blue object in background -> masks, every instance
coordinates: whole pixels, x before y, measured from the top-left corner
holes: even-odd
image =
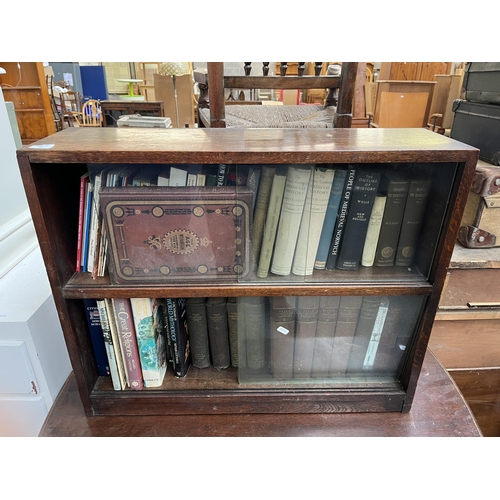
[[[108,98],[108,93],[105,74],[105,66],[85,66],[81,65],[80,70],[81,78],[83,90],[82,94],[86,99],[107,100]]]

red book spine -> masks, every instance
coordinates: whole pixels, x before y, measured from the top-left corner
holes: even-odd
[[[81,177],[80,182],[80,193],[79,208],[78,231],[77,247],[76,264],[76,272],[80,272],[82,270],[81,265],[82,240],[83,236],[83,224],[84,214],[85,192],[85,188],[88,175],[86,175]]]
[[[121,349],[127,375],[128,384],[132,390],[141,390],[143,387],[142,371],[136,337],[132,311],[129,299],[112,298],[115,314],[116,324],[119,336]]]

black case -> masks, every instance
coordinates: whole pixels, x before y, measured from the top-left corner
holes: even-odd
[[[462,100],[455,100],[453,104],[453,111],[455,114],[450,134],[450,137],[454,139],[477,148],[480,150],[479,157],[483,160],[494,165],[500,165],[500,104],[496,105]]]
[[[500,62],[468,62],[466,68],[463,83],[465,91],[465,100],[472,101],[490,103],[500,105]]]

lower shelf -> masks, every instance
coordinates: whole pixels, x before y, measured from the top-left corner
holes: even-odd
[[[405,392],[398,383],[392,382],[364,384],[339,384],[334,386],[321,383],[299,385],[273,384],[239,384],[237,380],[237,370],[232,368],[218,372],[212,368],[202,370],[191,368],[187,377],[180,379],[167,377],[162,387],[153,389],[114,391],[109,378],[99,377],[90,397],[94,415],[167,415],[210,414],[267,413],[333,413],[401,411],[406,396]]]

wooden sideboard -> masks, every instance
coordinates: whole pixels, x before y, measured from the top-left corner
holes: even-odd
[[[500,436],[500,247],[487,249],[467,249],[457,242],[454,251],[429,343],[429,348],[448,371],[463,394],[475,415],[484,435],[489,436]]]

